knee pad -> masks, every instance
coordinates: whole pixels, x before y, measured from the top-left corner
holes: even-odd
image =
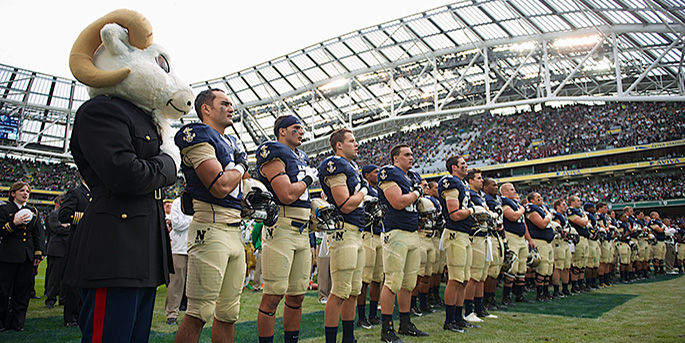
[[[214,316],[219,321],[227,323],[234,323],[238,321],[240,309],[240,304],[238,300],[232,304],[228,306],[228,308],[221,310],[217,310]]]
[[[570,270],[573,275],[579,275],[581,272],[580,268],[576,267],[577,266],[572,266]]]
[[[545,276],[536,272],[535,275],[535,282],[540,283],[544,283],[545,279]]]

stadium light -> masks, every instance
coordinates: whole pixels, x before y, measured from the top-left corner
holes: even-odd
[[[349,79],[338,79],[318,87],[319,92],[320,91],[327,91],[345,86],[349,83]]]
[[[556,40],[552,45],[556,48],[574,48],[578,47],[593,46],[602,38],[598,35],[591,35],[589,36],[574,38],[565,38]]]

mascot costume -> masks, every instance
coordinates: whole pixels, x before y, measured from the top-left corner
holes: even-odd
[[[91,191],[93,200],[78,225],[68,257],[64,283],[78,288],[83,305],[79,320],[84,342],[148,342],[157,286],[168,283],[169,270],[173,271],[169,237],[165,226],[162,202],[163,188],[173,185],[176,181],[180,155],[174,144],[168,119],[177,119],[190,112],[194,95],[189,86],[178,78],[171,67],[169,56],[163,48],[154,44],[151,25],[140,13],[128,10],[116,10],[97,20],[82,32],[73,46],[69,61],[71,70],[76,79],[87,85],[90,97],[77,111],[70,141],[71,152],[80,172]]]

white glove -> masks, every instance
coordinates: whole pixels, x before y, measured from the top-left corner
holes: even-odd
[[[481,206],[475,205],[474,207],[473,205],[473,210],[472,215],[474,214],[478,214],[483,213],[488,214],[488,212],[485,208]]]
[[[318,179],[318,170],[314,168],[307,166],[306,166],[304,170],[305,174],[304,178],[302,180],[307,186],[308,187],[316,180]]]

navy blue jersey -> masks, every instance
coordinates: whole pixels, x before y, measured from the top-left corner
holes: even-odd
[[[346,185],[350,197],[355,194],[361,189],[361,182],[360,175],[358,171],[356,163],[351,162],[344,158],[339,156],[331,156],[322,161],[318,168],[319,177],[322,189],[331,203],[337,208],[340,215],[342,215],[344,222],[357,226],[362,231],[365,225],[365,213],[362,203],[355,209],[351,212],[346,214],[342,212],[334,200],[330,186],[325,182],[325,178],[340,174],[346,175]]]
[[[562,228],[566,228],[568,224],[568,219],[565,214],[557,212],[556,211],[553,215],[553,220],[555,220],[559,221]]]
[[[608,228],[609,220],[609,216],[610,215],[606,214],[599,213],[597,216],[597,220],[601,227],[602,224],[605,228]]]
[[[449,211],[444,193],[455,188],[458,192],[458,198],[460,206],[459,211],[471,207],[470,192],[462,180],[455,176],[451,175],[445,175],[438,183],[438,196],[446,223],[445,228],[452,230],[470,234],[473,223],[471,216],[468,216],[464,219],[459,221],[455,221],[450,218]]]
[[[630,231],[629,223],[628,223],[620,221],[618,222],[619,224],[618,229],[621,235],[621,237],[619,237],[619,241],[627,243],[630,242],[631,236],[632,235],[626,235],[624,238],[623,235]]]
[[[587,216],[588,216],[589,222],[592,226],[593,227],[593,231],[596,232],[598,231],[598,221],[594,214],[590,212],[586,212]],[[597,240],[598,238],[599,237],[595,234],[589,234],[589,239],[593,240]]]
[[[488,207],[486,202],[484,198],[485,193],[481,192],[477,192],[473,190],[469,190],[469,193],[471,201],[474,206],[480,206],[488,210]],[[474,220],[472,231],[477,236],[487,236],[487,232],[482,231],[475,233],[479,229]]]
[[[277,204],[311,209],[309,191],[307,190],[295,201],[290,204],[284,204],[280,199],[267,178],[262,174],[261,170],[262,166],[271,161],[278,160],[282,162],[285,166],[285,173],[289,178],[291,183],[300,182],[305,176],[305,167],[309,165],[309,158],[304,152],[298,149],[293,150],[284,144],[276,141],[267,141],[259,146],[256,152],[257,166],[258,171],[257,179],[262,182],[273,195]]]
[[[629,216],[628,218],[629,226],[631,229],[636,228],[636,227],[638,224],[636,218],[633,216]],[[636,231],[631,234],[630,237],[633,238],[637,239],[638,238],[640,233]]]
[[[419,216],[416,204],[416,201],[403,209],[397,210],[393,208],[386,198],[384,192],[381,188],[382,183],[387,182],[395,182],[403,194],[411,193],[413,184],[420,183],[420,175],[410,169],[406,174],[401,168],[389,165],[381,168],[378,175],[379,201],[387,206],[387,212],[384,221],[384,228],[386,232],[398,229],[412,232],[418,230],[418,220]]]
[[[504,216],[503,225],[504,223],[504,230],[520,237],[524,237],[526,229],[524,215],[515,221],[511,221]],[[511,208],[514,211],[518,211],[521,205],[518,201],[504,197],[501,197],[503,208],[507,206]]]
[[[582,226],[576,224],[572,221],[571,216],[575,215],[579,217],[583,217],[583,213],[581,209],[573,208],[574,207],[569,207],[567,211],[567,217],[569,218],[569,222],[572,227],[576,229],[578,233],[581,237],[586,237],[586,239],[589,235],[589,232],[585,226],[580,227]]]
[[[666,237],[665,235],[665,231],[659,232],[653,231],[657,241],[661,241],[659,242],[665,241]],[[655,219],[651,219],[649,223],[650,228],[656,225],[660,227],[663,227],[663,224],[661,220]]]
[[[368,195],[374,197],[378,198],[379,197],[379,193],[377,189],[373,186],[370,186]],[[373,234],[380,234],[382,231],[382,225],[380,223],[377,225],[372,228]]]
[[[525,207],[525,221],[530,234],[531,238],[544,240],[549,243],[553,240],[554,236],[553,230],[545,227],[541,228],[536,226],[533,222],[529,220],[528,216],[533,213],[538,213],[543,220],[545,217],[545,212],[541,207],[531,203],[528,203]]]
[[[179,148],[182,155],[191,148],[199,145],[208,144],[214,148],[216,158],[221,165],[222,171],[230,163],[234,163],[234,151],[240,151],[236,138],[228,135],[223,135],[218,132],[206,124],[198,123],[192,123],[184,126],[175,134],[175,143]],[[186,180],[186,184],[185,188],[191,195],[193,199],[229,208],[240,210],[242,194],[241,191],[241,182],[238,187],[224,198],[217,198],[212,195],[200,179],[192,165],[185,164],[185,162],[181,164],[181,168]]]
[[[442,213],[442,209],[439,200],[434,197],[430,196],[431,195],[426,195],[425,198],[431,201],[435,207],[438,213]]]
[[[497,213],[501,213],[502,208],[502,204],[501,197],[497,195],[496,197],[492,197],[491,195],[487,194],[485,194],[484,198],[489,210]],[[499,211],[497,210],[499,207]]]

